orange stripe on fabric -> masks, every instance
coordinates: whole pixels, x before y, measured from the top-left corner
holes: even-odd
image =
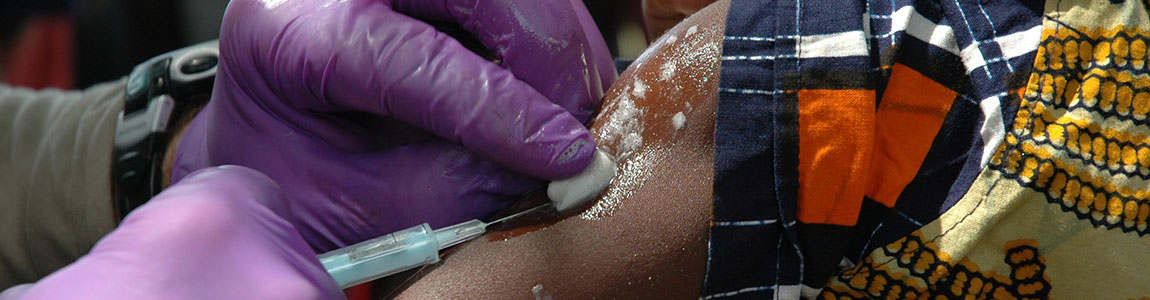
[[[874,90],[799,90],[798,95],[799,127],[799,187],[797,219],[802,222],[812,224],[854,225],[857,220],[866,184],[867,167],[870,161],[873,139],[875,111]]]
[[[937,134],[943,123],[956,96],[955,92],[902,64],[896,64],[893,69],[877,113],[875,149],[871,167],[867,196],[889,207],[893,207],[904,189],[916,176]]]

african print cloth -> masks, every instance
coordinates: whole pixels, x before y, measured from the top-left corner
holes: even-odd
[[[715,142],[715,199],[708,267],[701,298],[795,299],[800,298],[1005,298],[1122,299],[1150,297],[1150,273],[1140,269],[1150,264],[1147,222],[1150,217],[1150,73],[1146,71],[1149,22],[1145,1],[838,1],[733,1],[729,11],[722,59]]]

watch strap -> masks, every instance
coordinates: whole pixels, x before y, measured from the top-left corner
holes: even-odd
[[[145,203],[161,191],[163,182],[162,163],[169,137],[177,122],[176,118],[183,116],[190,110],[206,103],[209,98],[218,60],[218,41],[211,41],[161,55],[137,66],[129,76],[125,92],[123,111],[118,115],[114,142],[112,178],[115,184],[115,204],[121,219],[131,211]]]

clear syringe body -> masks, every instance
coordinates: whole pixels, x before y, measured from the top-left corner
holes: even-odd
[[[478,236],[485,232],[486,224],[478,220],[472,220],[433,231],[427,223],[422,224],[390,234],[368,240],[319,255],[318,258],[323,266],[343,289],[358,284],[391,275],[424,265],[433,264],[439,262],[439,250],[443,249]]]

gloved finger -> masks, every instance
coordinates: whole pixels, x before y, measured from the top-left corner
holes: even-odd
[[[173,280],[159,284],[178,284],[182,281],[212,284],[197,293],[218,293],[222,297],[282,299],[286,298],[313,299],[342,299],[342,292],[318,262],[314,252],[292,225],[292,213],[278,184],[261,172],[242,166],[227,165],[200,169],[165,190],[140,208],[128,215],[113,235],[108,236],[93,248],[94,253],[132,253],[140,258],[132,263],[151,265],[144,270],[167,270]],[[202,272],[171,271],[189,269],[189,263],[206,270]]]
[[[618,77],[618,73],[615,67],[613,55],[611,54],[602,34],[594,22],[592,17],[581,0],[569,0],[576,13],[577,18],[584,21],[580,22],[583,28],[591,54],[587,62],[592,62],[589,66],[593,67],[592,71],[598,71],[602,92],[597,99],[596,104],[600,104],[606,92]]]
[[[75,263],[43,279],[24,295],[34,299],[70,299],[79,296],[103,299],[203,298],[284,299],[336,299],[342,295],[335,283],[319,264],[315,254],[288,222],[263,204],[282,201],[282,195],[274,182],[256,171],[240,167],[206,168],[175,184],[127,216],[119,226],[95,245],[90,253]]]
[[[501,65],[555,103],[565,108],[581,121],[586,121],[599,106],[606,90],[617,76],[611,56],[601,35],[581,1],[517,1],[511,0],[489,1],[459,0],[444,1],[392,0],[395,10],[422,19],[456,22],[473,35],[489,50],[502,59]]]
[[[398,192],[388,205],[396,205],[409,208],[408,215],[414,221],[422,220],[434,226],[446,226],[470,219],[483,218],[510,204],[514,197],[543,186],[545,182],[509,170],[458,145],[439,140],[435,140],[398,148],[380,158],[379,162],[385,162],[389,171],[381,177],[386,178],[387,185],[395,187]],[[399,187],[424,186],[424,191]],[[403,201],[411,201],[407,206]]]
[[[310,103],[303,103],[304,110],[333,112],[352,109],[390,116],[422,128],[453,142],[459,143],[504,166],[533,176],[551,179],[573,176],[591,161],[594,144],[587,129],[571,115],[505,70],[477,56],[449,37],[422,22],[393,11],[381,3],[369,1],[330,2],[294,18],[288,24],[272,25],[280,35],[274,48],[274,59],[300,63],[279,63],[275,83],[289,82],[307,88],[300,94],[311,95]],[[220,49],[227,54],[257,51],[231,51]]]
[[[435,229],[472,219],[483,218],[510,204],[512,198],[544,185],[542,181],[509,170],[459,145],[438,139],[427,141],[397,147],[381,153],[352,154],[342,156],[357,162],[334,168],[312,169],[289,175],[314,179],[317,186],[329,186],[337,194],[320,194],[301,186],[284,186],[285,192],[318,200],[295,203],[295,209],[317,215],[341,216],[336,229],[325,225],[323,219],[302,219],[308,225],[299,227],[312,246],[323,252],[427,222]],[[376,195],[367,199],[353,197],[349,195]]]
[[[187,175],[185,179],[179,181],[148,202],[161,202],[170,199],[190,198],[203,199],[238,199],[230,202],[253,202],[256,206],[249,205],[248,207],[258,207],[265,208],[278,217],[291,221],[292,217],[291,212],[285,204],[280,186],[270,177],[256,170],[246,167],[234,165],[225,165],[202,169]]]

